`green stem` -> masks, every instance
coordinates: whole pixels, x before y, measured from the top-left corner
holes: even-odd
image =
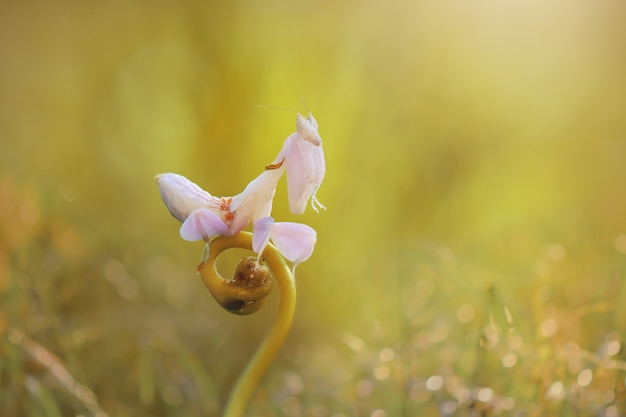
[[[294,316],[296,299],[295,280],[284,258],[272,244],[268,244],[262,255],[267,263],[280,290],[280,300],[276,318],[266,337],[236,383],[225,408],[223,417],[242,417],[245,410],[260,380],[279,350],[289,330]],[[241,232],[233,237],[218,236],[209,243],[209,257],[205,263],[207,267],[201,269],[201,274],[218,274],[214,266],[218,255],[223,251],[230,248],[239,248],[252,250],[252,234],[245,232]]]

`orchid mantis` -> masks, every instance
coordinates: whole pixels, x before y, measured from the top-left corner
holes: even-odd
[[[296,120],[296,131],[287,137],[280,152],[275,159],[260,175],[250,182],[242,192],[232,197],[215,197],[181,175],[171,173],[161,174],[156,176],[162,198],[170,212],[176,219],[182,222],[180,234],[183,239],[190,241],[203,240],[208,243],[215,236],[234,236],[252,222],[254,241],[253,250],[260,255],[270,239],[287,259],[294,263],[294,267],[309,258],[313,251],[316,240],[316,231],[306,225],[288,222],[275,222],[270,216],[277,183],[286,170],[290,211],[295,214],[302,214],[309,199],[314,210],[319,213],[319,208],[326,208],[316,199],[316,193],[324,179],[325,165],[322,141],[317,130],[318,124],[310,112],[306,119],[298,113]],[[204,253],[203,260],[207,257],[209,253]]]
[[[315,230],[304,224],[284,222],[276,222],[269,216],[276,185],[281,172],[265,171],[252,181],[243,192],[233,197],[214,197],[184,177],[177,174],[170,173],[157,176],[162,198],[173,216],[182,222],[180,234],[183,239],[190,241],[203,240],[208,243],[215,236],[234,236],[242,230],[252,221],[255,240],[254,250],[260,255],[271,238],[283,256],[296,265],[308,259],[313,252],[316,236]],[[209,255],[205,251],[203,261]]]
[[[310,111],[306,120],[301,114],[297,113],[296,120],[296,131],[286,139],[280,152],[272,163],[266,166],[266,170],[279,169],[286,169],[287,173],[288,190],[290,211],[294,214],[302,214],[310,197],[312,208],[318,213],[320,208],[327,209],[316,199],[316,193],[323,181],[325,173],[325,163],[321,137],[318,132],[318,124]]]

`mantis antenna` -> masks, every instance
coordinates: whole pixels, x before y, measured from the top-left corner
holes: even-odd
[[[259,107],[271,109],[286,111],[295,113],[297,114],[298,112],[292,109],[285,108],[273,106],[263,105],[258,104],[255,106]],[[306,109],[306,106],[305,107]],[[308,112],[308,109],[307,110]]]

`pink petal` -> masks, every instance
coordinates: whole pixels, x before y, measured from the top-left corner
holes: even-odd
[[[258,220],[253,223],[253,227],[252,246],[253,251],[261,255],[263,251],[267,245],[269,241],[271,232],[274,225],[274,218],[267,216],[269,217],[264,217]]]
[[[201,208],[193,211],[191,213],[184,221],[180,229],[180,235],[184,240],[191,241],[203,240],[207,241],[212,237],[219,235],[224,235],[229,236],[231,233],[227,225],[214,213],[207,209]]]
[[[317,237],[316,232],[313,228],[303,224],[288,222],[276,222],[272,229],[271,238],[273,243],[286,259],[296,264],[306,261],[310,257],[313,252]]]

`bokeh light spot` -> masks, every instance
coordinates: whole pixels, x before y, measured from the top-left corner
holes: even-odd
[[[512,410],[515,406],[515,399],[510,397],[500,399],[498,404],[498,408],[502,410]]]
[[[602,399],[604,404],[611,404],[615,399],[616,398],[615,391],[611,390],[604,392]]]
[[[459,388],[455,390],[453,394],[454,394],[455,398],[457,398],[458,402],[462,404],[470,400],[472,392],[468,388],[464,387],[457,387]]]
[[[374,374],[375,378],[379,380],[383,380],[388,378],[390,374],[390,370],[388,366],[379,366],[374,370]]]
[[[295,373],[292,372],[285,374],[284,379],[286,385],[293,394],[300,393],[304,388],[304,382],[302,377]]]
[[[606,348],[606,352],[608,356],[612,356],[618,354],[621,349],[621,345],[619,341],[617,340],[612,340],[607,343]]]
[[[615,405],[611,405],[606,408],[604,414],[605,417],[618,417],[620,416],[620,412],[618,407]]]
[[[440,390],[443,386],[444,381],[442,377],[438,375],[433,375],[427,379],[426,384],[427,389],[431,391],[436,391]]]
[[[382,409],[376,409],[371,413],[371,417],[387,417],[387,415],[388,415],[386,411]]]
[[[566,251],[562,244],[550,244],[546,249],[546,257],[550,260],[554,262],[558,262],[563,260],[566,256]]]
[[[510,352],[503,356],[502,361],[502,365],[506,368],[510,368],[514,366],[517,362],[517,355],[514,353]]]
[[[353,350],[353,351],[358,352],[362,351],[365,347],[365,344],[362,339],[355,335],[350,333],[345,333],[342,338],[345,344]]]
[[[379,355],[379,359],[384,362],[390,362],[395,356],[395,352],[393,349],[389,348],[385,348],[380,351]]]
[[[620,253],[625,254],[626,254],[626,234],[620,234],[616,237],[615,242],[615,247]]]
[[[422,403],[428,401],[431,395],[431,391],[427,390],[424,383],[420,382],[419,383],[415,382],[411,387],[409,391],[409,396],[410,400],[416,403]]]
[[[546,400],[560,400],[565,394],[565,387],[561,381],[557,381],[552,383],[546,392],[545,396]]]
[[[479,389],[476,395],[476,397],[479,401],[483,402],[487,402],[491,400],[493,398],[493,394],[494,394],[493,390],[489,388],[482,388],[480,389]]]
[[[291,416],[300,415],[302,412],[302,405],[299,398],[293,395],[290,395],[284,399],[281,405],[281,408],[284,414]]]
[[[590,384],[592,380],[593,376],[591,369],[587,368],[586,368],[579,372],[577,379],[577,383],[580,387],[584,387]]]
[[[443,415],[451,415],[457,410],[458,406],[456,402],[454,401],[445,401],[441,406],[440,408]]]
[[[470,304],[461,304],[456,310],[456,314],[457,320],[461,323],[467,323],[471,321],[474,317],[475,315],[475,311],[474,307]]]
[[[550,318],[543,321],[540,326],[539,331],[542,337],[548,338],[554,336],[558,330],[558,323],[552,318]]]
[[[356,387],[356,391],[358,396],[362,398],[364,398],[368,397],[372,394],[374,389],[374,385],[373,381],[369,380],[361,380],[357,382]]]

